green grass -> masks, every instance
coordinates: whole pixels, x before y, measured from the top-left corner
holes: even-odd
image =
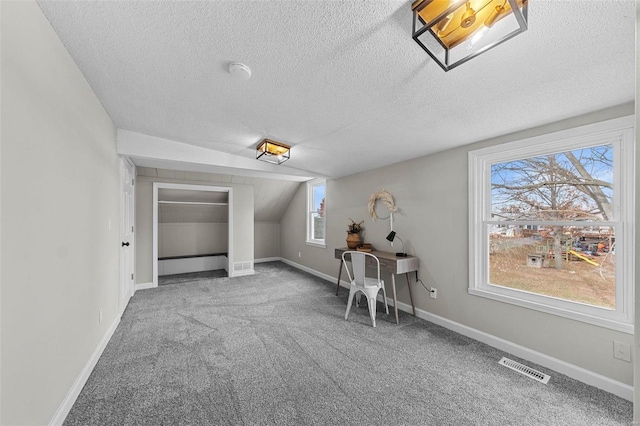
[[[615,308],[615,255],[610,255],[600,268],[580,260],[564,262],[564,269],[560,270],[555,268],[552,260],[550,267],[538,268],[527,266],[527,254],[536,254],[535,245],[522,245],[518,247],[511,246],[499,248],[492,253],[490,259],[490,280],[491,284],[591,305],[611,309]],[[605,261],[605,256],[593,258],[598,263]]]

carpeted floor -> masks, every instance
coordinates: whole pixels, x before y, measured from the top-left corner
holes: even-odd
[[[546,386],[497,364],[505,353],[402,312],[399,326],[378,306],[377,328],[371,327],[366,305],[352,309],[348,322],[343,320],[348,292],[344,288],[336,298],[335,285],[278,262],[257,264],[255,276],[232,278],[208,278],[136,292],[112,338],[66,420],[65,425],[493,425],[628,425],[632,420],[632,403],[533,364],[524,363],[553,376]]]

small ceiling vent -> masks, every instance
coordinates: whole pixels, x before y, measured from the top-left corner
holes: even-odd
[[[547,384],[551,376],[540,372],[527,366],[507,358],[503,357],[498,363],[502,365],[520,373],[524,375],[540,382],[544,384]]]

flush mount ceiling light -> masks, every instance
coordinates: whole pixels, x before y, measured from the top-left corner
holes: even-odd
[[[413,16],[413,38],[446,72],[456,67],[521,33],[527,30],[527,10],[528,0],[417,0],[412,4]]]
[[[235,62],[230,64],[228,68],[231,75],[236,79],[247,80],[251,78],[251,71],[249,67],[241,63]]]
[[[290,157],[290,146],[283,143],[268,139],[264,139],[257,147],[257,154],[256,158],[260,160],[275,164],[280,164],[289,159]]]

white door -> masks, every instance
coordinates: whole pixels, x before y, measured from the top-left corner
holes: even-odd
[[[120,223],[121,249],[120,263],[121,267],[120,280],[120,316],[123,313],[128,303],[134,292],[134,191],[135,167],[126,159],[122,157],[120,166],[121,184],[121,219]]]

